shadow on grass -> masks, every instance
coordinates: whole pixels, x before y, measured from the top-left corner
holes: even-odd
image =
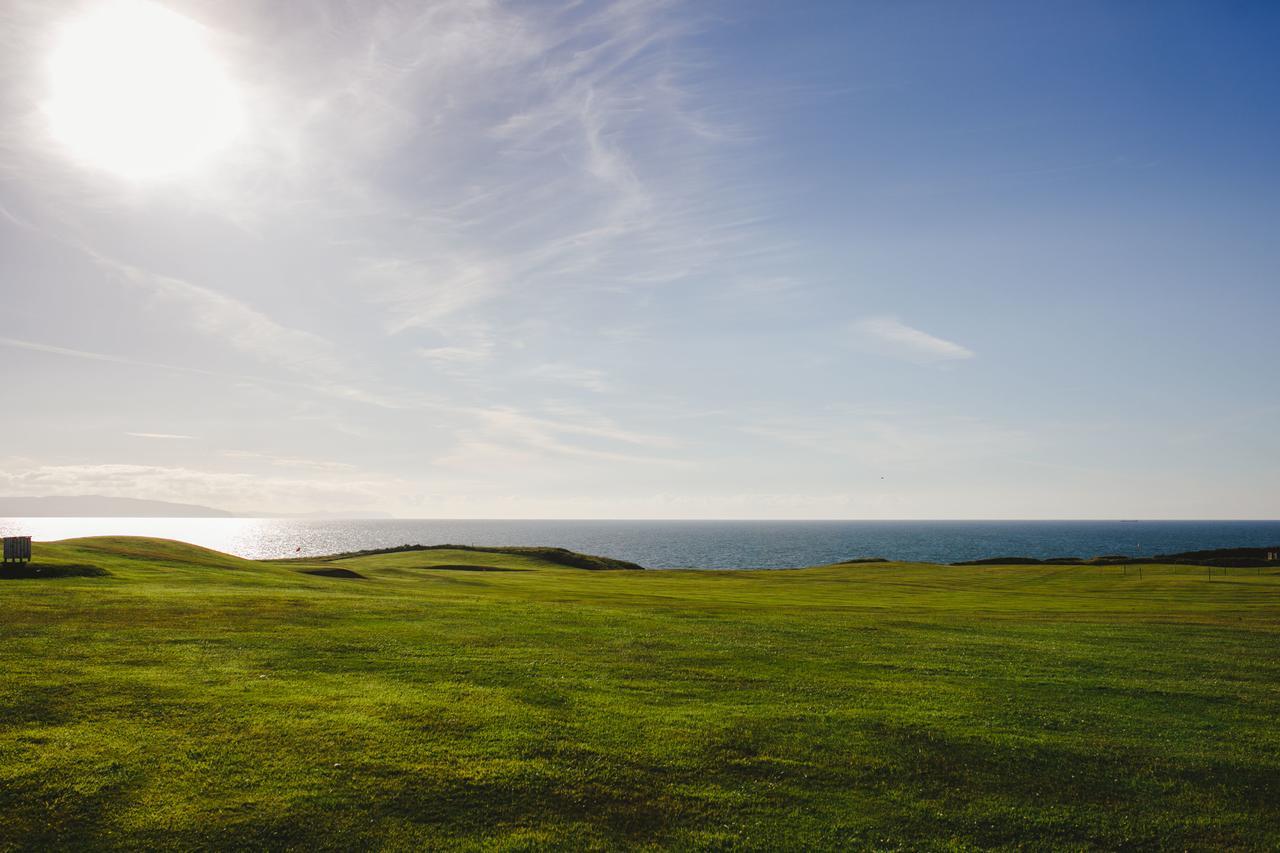
[[[420,568],[428,570],[454,571],[475,572],[521,572],[532,571],[528,569],[479,565],[446,564],[424,566]]]
[[[48,564],[26,563],[24,564],[9,564],[0,566],[0,580],[7,579],[30,579],[76,577],[102,577],[110,574],[105,570],[97,566],[77,564]]]
[[[122,803],[129,802],[137,781],[122,771],[111,780],[95,779],[88,784],[32,773],[11,777],[0,789],[0,811],[4,818],[0,823],[0,848],[16,850],[61,850],[106,849],[112,836],[113,823]]]
[[[332,568],[328,569],[321,569],[301,570],[301,574],[332,578],[355,579],[366,579],[366,576],[352,570],[340,568]]]

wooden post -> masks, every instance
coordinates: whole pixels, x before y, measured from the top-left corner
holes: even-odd
[[[7,564],[11,562],[18,563],[28,563],[31,559],[31,536],[20,537],[3,537],[3,562]]]

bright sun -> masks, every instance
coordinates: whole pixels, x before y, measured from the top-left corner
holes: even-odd
[[[230,143],[242,130],[242,117],[236,90],[205,42],[204,31],[197,23],[146,0],[115,0],[89,13],[66,26],[50,60],[51,97],[45,106],[53,134],[78,160],[124,177],[138,179],[160,177],[197,168]]]

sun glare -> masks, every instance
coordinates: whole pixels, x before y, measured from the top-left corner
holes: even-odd
[[[147,0],[117,0],[94,10],[66,26],[50,59],[51,97],[45,106],[53,135],[81,162],[128,178],[141,179],[161,177],[198,168],[235,139],[241,131],[242,119],[235,88],[208,46],[201,25]]]

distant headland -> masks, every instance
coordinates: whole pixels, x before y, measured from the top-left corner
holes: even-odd
[[[233,511],[201,505],[167,501],[97,495],[75,495],[71,496],[0,496],[0,517],[27,518],[268,518],[385,519],[394,517],[387,513],[362,511],[292,514],[251,511]]]
[[[164,501],[94,495],[18,497],[0,497],[0,517],[121,517],[228,518],[236,516],[232,512],[200,505]]]

